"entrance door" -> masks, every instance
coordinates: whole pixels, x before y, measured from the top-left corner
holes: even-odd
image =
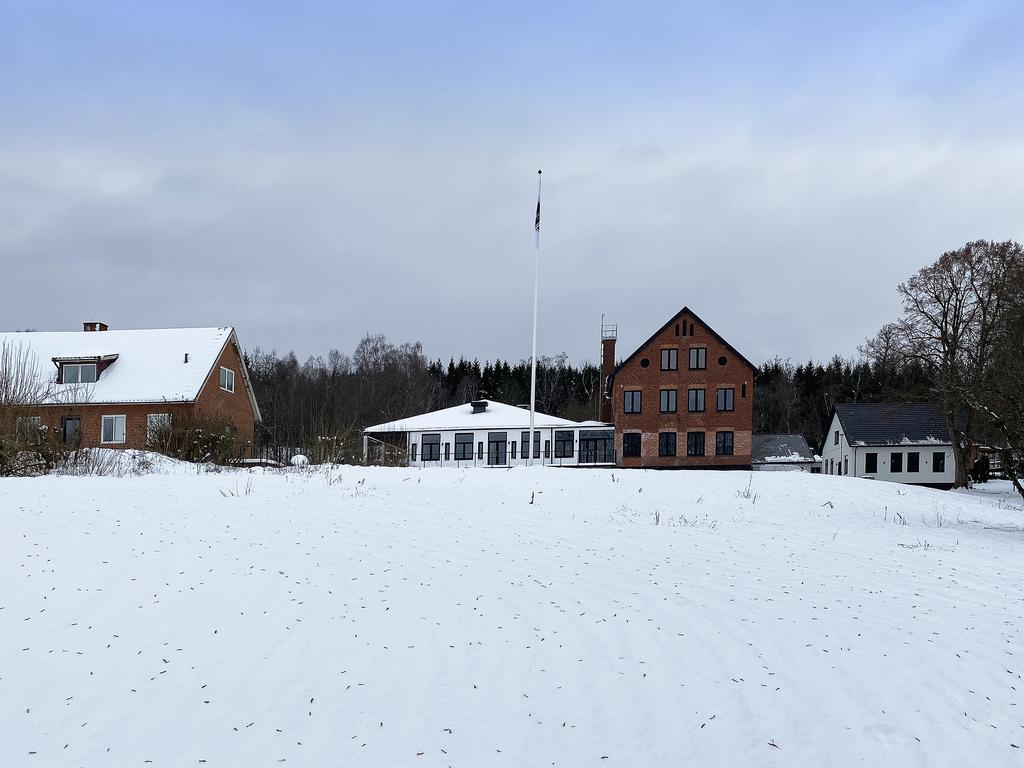
[[[595,430],[591,431],[580,431],[580,450],[579,463],[584,464],[614,463],[614,437],[610,430]]]
[[[81,443],[81,417],[74,416],[72,417],[65,417],[62,421],[62,436],[64,445],[72,449],[77,449]]]
[[[503,432],[492,432],[488,434],[488,466],[503,466],[507,464],[507,433]]]

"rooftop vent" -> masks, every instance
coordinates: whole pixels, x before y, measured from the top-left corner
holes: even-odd
[[[488,406],[488,401],[484,400],[475,400],[471,402],[472,409],[472,413],[476,414],[484,412]]]
[[[108,325],[102,322],[96,321],[87,321],[83,323],[83,330],[86,332],[100,332],[108,330]]]

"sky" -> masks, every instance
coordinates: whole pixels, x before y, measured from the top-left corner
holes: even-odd
[[[622,358],[686,304],[753,362],[855,356],[860,343],[900,311],[896,285],[943,253],[974,239],[1024,239],[1024,6],[1017,2],[629,2],[374,2],[0,2],[0,329],[74,330],[91,318],[119,328],[233,325],[244,347],[295,351],[300,359],[335,348],[350,353],[365,333],[384,333],[392,342],[421,341],[429,358],[528,359],[530,352],[537,169],[544,169],[538,354],[598,361],[601,317],[617,325]]]

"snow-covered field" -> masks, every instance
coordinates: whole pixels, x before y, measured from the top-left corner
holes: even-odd
[[[53,477],[0,481],[0,766],[742,766],[1024,766],[1024,512],[1004,484],[969,493],[947,493],[847,478],[798,474],[525,469],[507,471],[352,468],[209,473],[165,462],[155,473],[133,477]]]

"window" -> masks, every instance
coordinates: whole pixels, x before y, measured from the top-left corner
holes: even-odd
[[[720,366],[724,366],[728,363],[726,356],[719,356],[717,360],[718,365]]]
[[[473,433],[456,433],[454,438],[455,446],[455,451],[454,456],[456,461],[465,460],[471,460],[473,457],[473,443],[474,437]]]
[[[440,461],[440,449],[441,437],[439,433],[425,434],[421,438],[422,446],[422,461]]]
[[[676,432],[663,432],[659,434],[659,456],[676,456]]]
[[[411,451],[410,458],[411,462],[417,462],[417,455],[418,446],[416,443],[412,443],[411,447]]]
[[[674,348],[661,349],[661,370],[666,371],[673,371],[678,369],[678,349]]]
[[[679,337],[680,333],[680,324],[676,322],[675,327],[675,336]]]
[[[719,388],[717,391],[717,411],[734,411],[734,388]]]
[[[877,462],[878,454],[875,452],[865,453],[865,474],[873,474],[877,473]]]
[[[690,389],[688,392],[688,412],[703,412],[705,409],[705,389]]]
[[[834,445],[838,445],[839,444],[840,434],[839,430],[835,430],[834,435]]]
[[[644,368],[648,368],[650,364],[650,360],[647,358],[642,358],[640,362],[641,367]]]
[[[113,416],[102,416],[101,431],[101,442],[106,443],[117,444],[125,442],[125,426],[126,418],[123,414]]]
[[[556,430],[554,434],[555,444],[555,458],[571,458],[574,454],[574,433],[570,430]]]
[[[225,391],[234,393],[235,389],[235,375],[233,371],[224,367],[220,367],[220,388]]]
[[[844,455],[843,464],[843,475],[849,475],[849,457]]]
[[[642,397],[642,391],[624,391],[624,413],[641,413]]]
[[[484,444],[481,440],[478,444],[478,459],[483,461],[484,449]]]
[[[544,440],[544,458],[551,458],[551,440]]]
[[[665,413],[675,413],[677,410],[677,390],[673,389],[669,390],[660,390],[660,412]]]
[[[945,471],[945,462],[946,456],[945,452],[933,452],[932,471],[935,472],[941,473]]]
[[[171,419],[170,414],[165,413],[147,414],[147,442],[153,443],[164,437],[171,424]]]
[[[510,456],[513,461],[517,458],[517,441],[511,441],[510,452]]]
[[[920,471],[920,452],[907,452],[907,473],[916,473]]]
[[[89,383],[95,383],[97,380],[97,367],[95,363],[83,364],[68,364],[66,363],[62,365],[62,383],[68,384]]]
[[[529,444],[529,431],[523,431],[521,434],[522,454],[523,459],[529,458],[529,452],[528,448]],[[539,430],[534,430],[533,455],[534,459],[540,458],[540,449],[541,435]]]
[[[741,386],[741,396],[742,398],[746,398],[747,394],[747,385],[745,381]]]
[[[705,456],[705,432],[689,432],[687,435],[687,456]]]
[[[734,433],[731,431],[716,432],[716,455],[733,455],[733,443]]]
[[[893,452],[890,456],[890,471],[893,473],[901,473],[903,470],[903,456],[902,452]]]
[[[641,454],[641,433],[623,433],[623,457],[639,457]]]
[[[698,348],[694,347],[689,349],[689,368],[692,370],[706,369],[707,349],[702,347]]]
[[[450,460],[450,455],[451,443],[446,441],[444,444],[444,460],[446,461]]]

